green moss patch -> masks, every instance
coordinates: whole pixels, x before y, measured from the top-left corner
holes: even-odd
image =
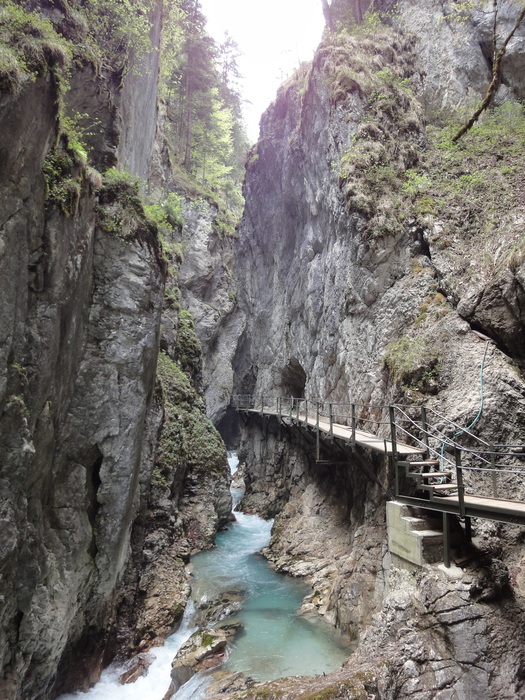
[[[177,333],[177,341],[175,351],[178,362],[183,371],[193,378],[197,377],[201,370],[202,362],[201,358],[202,354],[202,347],[195,331],[194,320],[191,314],[185,310],[181,310],[179,314]]]
[[[77,142],[72,142],[65,133],[59,140],[57,144],[48,154],[44,162],[43,169],[46,185],[46,208],[57,206],[64,215],[69,216],[74,213],[81,194],[83,181],[86,174],[86,154]]]
[[[439,357],[432,345],[423,337],[413,338],[403,337],[387,345],[384,357],[384,363],[395,382],[399,384],[406,389],[424,393],[435,393],[439,372]]]
[[[210,420],[206,417],[204,401],[194,388],[189,378],[176,363],[162,352],[159,356],[157,374],[162,387],[165,416],[160,438],[154,475],[154,479],[159,482],[170,483],[173,479],[174,470],[180,469],[184,471],[191,468],[195,474],[223,473],[226,460],[225,448],[222,439]]]

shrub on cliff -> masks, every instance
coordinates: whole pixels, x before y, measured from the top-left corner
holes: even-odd
[[[0,91],[15,93],[26,80],[32,80],[38,75],[44,74],[51,69],[60,71],[68,65],[72,56],[72,48],[69,42],[56,32],[51,22],[37,13],[26,10],[10,0],[5,0],[0,10]]]

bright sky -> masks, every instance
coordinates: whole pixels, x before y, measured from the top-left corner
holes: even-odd
[[[243,97],[251,103],[245,105],[244,111],[249,139],[255,142],[259,134],[259,120],[262,113],[275,97],[278,86],[298,67],[301,61],[312,59],[314,51],[320,41],[324,25],[321,0],[201,0],[201,7],[208,20],[207,29],[217,42],[223,42],[225,30],[236,41],[243,55],[239,59],[239,68],[244,77],[242,86]]]

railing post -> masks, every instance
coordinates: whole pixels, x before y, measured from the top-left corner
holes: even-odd
[[[300,422],[300,404],[301,400],[302,399],[298,398],[295,400],[297,401],[296,416],[297,422]]]
[[[427,411],[425,406],[421,406],[421,424],[423,432],[423,441],[427,448],[427,451],[429,448],[429,440],[427,418]]]
[[[491,444],[489,447],[490,451],[490,455],[491,465],[493,469],[492,474],[492,479],[493,497],[497,499],[497,476],[495,454],[495,449]]]
[[[443,511],[443,535],[444,557],[444,563],[445,567],[450,568],[450,520],[449,513]]]
[[[304,422],[305,428],[308,424],[308,410],[309,403],[308,399],[305,399],[305,424]]]
[[[456,446],[454,449],[455,453],[455,457],[456,473],[458,492],[459,508],[459,514],[461,518],[465,517],[464,487],[463,479],[463,475],[461,461],[461,452],[460,448]]]
[[[389,413],[391,433],[392,459],[394,467],[395,485],[395,492],[396,498],[400,493],[399,470],[397,455],[396,425],[395,422],[395,410],[394,406],[390,405],[389,408]]]
[[[352,444],[355,445],[356,437],[356,408],[354,403],[352,403],[351,408],[351,417],[352,439]]]
[[[330,438],[333,439],[333,409],[332,402],[329,402],[329,414],[330,434]]]
[[[465,516],[465,535],[468,541],[471,542],[472,540],[472,528],[471,519],[469,516]]]
[[[261,412],[263,416],[264,414],[264,395],[261,395]]]
[[[282,399],[283,398],[279,397],[277,399],[277,404],[279,419],[280,423],[282,420]]]

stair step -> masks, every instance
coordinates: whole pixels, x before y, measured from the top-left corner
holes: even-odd
[[[424,478],[435,477],[451,476],[453,472],[450,470],[444,470],[446,471],[426,472],[410,472],[409,475],[412,476],[416,476]]]
[[[412,516],[402,516],[400,519],[405,528],[405,531],[410,532],[421,531],[428,530],[428,525],[425,519]]]
[[[457,489],[457,484],[455,483],[448,483],[446,484],[426,484],[422,485],[422,488],[427,488],[433,491],[440,491],[444,490]]]
[[[416,537],[424,539],[428,542],[433,540],[437,542],[442,542],[443,538],[443,532],[429,529],[424,530],[418,530],[413,533]]]
[[[407,463],[411,465],[409,466],[424,466],[439,465],[441,461],[437,460],[427,460],[423,461],[412,461]]]

